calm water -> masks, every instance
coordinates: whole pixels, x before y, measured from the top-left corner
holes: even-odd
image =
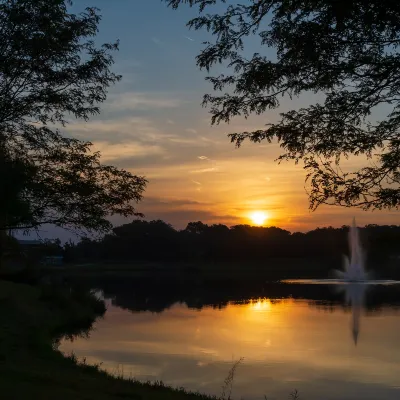
[[[280,299],[266,298],[229,302],[222,307],[204,305],[199,309],[190,308],[183,302],[165,306],[162,312],[135,311],[135,301],[140,302],[138,309],[146,309],[143,305],[148,299],[133,299],[125,309],[116,306],[117,300],[107,300],[108,310],[104,319],[97,322],[89,339],[78,339],[72,342],[64,341],[60,349],[68,354],[73,350],[78,357],[86,357],[88,362],[102,362],[104,368],[112,372],[123,372],[127,377],[133,376],[141,380],[161,380],[171,385],[212,394],[220,395],[223,382],[234,361],[244,358],[236,372],[233,389],[233,399],[263,399],[265,394],[269,399],[287,399],[290,392],[295,389],[299,390],[302,399],[367,400],[400,399],[400,313],[393,304],[369,305],[368,311],[365,307],[365,291],[352,287],[340,296],[352,302],[353,307],[346,307],[343,301],[307,300],[307,287],[303,299],[288,298]]]

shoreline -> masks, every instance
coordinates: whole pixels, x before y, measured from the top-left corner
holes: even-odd
[[[228,281],[248,282],[271,281],[294,279],[325,279],[334,277],[333,271],[343,269],[342,257],[340,255],[334,259],[316,258],[295,258],[290,257],[266,258],[263,262],[239,261],[235,262],[219,261],[156,262],[144,261],[121,262],[117,261],[84,261],[76,263],[68,263],[61,266],[43,266],[39,268],[42,273],[57,276],[80,278],[100,278],[104,277],[117,278],[127,278],[175,281],[191,284],[196,282],[207,281],[215,282]],[[400,280],[400,271],[397,263],[387,262],[381,265],[375,259],[369,259],[365,270],[371,273],[373,279],[389,279]]]
[[[144,383],[111,375],[95,366],[87,365],[72,357],[64,356],[58,349],[57,340],[66,335],[73,336],[89,330],[93,322],[104,314],[105,310],[104,302],[87,293],[60,291],[50,287],[39,287],[5,281],[0,281],[0,383],[2,390],[2,398],[7,399],[24,400],[28,398],[45,399],[49,398],[83,400],[108,400],[120,398],[159,400],[208,400],[217,398],[201,394],[191,393],[183,389],[175,389],[159,383]]]

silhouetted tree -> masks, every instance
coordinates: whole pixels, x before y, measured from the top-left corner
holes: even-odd
[[[202,221],[198,221],[196,222],[189,222],[186,228],[185,227],[185,232],[190,233],[198,234],[202,234],[207,231],[208,227],[208,225],[201,222]]]
[[[35,166],[28,164],[22,159],[10,157],[5,144],[0,135],[0,226],[0,232],[6,230],[10,227],[14,227],[33,223],[33,215],[30,204],[24,197],[24,192],[31,184],[36,172]]]
[[[221,224],[208,225],[200,222],[189,223],[184,230],[179,231],[163,221],[146,221],[136,220],[130,223],[114,228],[113,233],[105,236],[102,240],[90,240],[86,238],[77,244],[68,243],[64,248],[66,259],[71,262],[83,262],[100,261],[117,262],[156,261],[160,267],[167,262],[189,262],[188,269],[195,274],[199,266],[193,265],[199,262],[217,269],[224,263],[245,269],[252,264],[260,265],[265,273],[277,278],[306,276],[311,277],[316,276],[327,277],[332,268],[341,268],[342,255],[349,254],[348,234],[349,226],[337,227],[318,228],[305,233],[297,232],[293,233],[276,227],[257,227],[246,225],[237,225],[230,228]],[[397,245],[400,240],[400,226],[368,226],[359,229],[363,247],[367,253],[367,263],[371,263],[377,274],[386,273],[388,260],[399,255]],[[308,260],[305,262],[297,262],[302,259]],[[171,271],[171,265],[166,271]]]
[[[392,0],[307,1],[287,0],[261,0],[238,3],[219,0],[162,0],[175,9],[182,4],[199,7],[199,16],[187,22],[190,29],[207,29],[215,38],[214,42],[208,42],[197,58],[197,66],[208,71],[218,63],[228,67],[228,73],[206,78],[221,95],[205,95],[203,105],[211,105],[212,123],[228,122],[236,116],[248,117],[252,114],[260,114],[280,106],[279,97],[284,95],[295,96],[312,92],[322,94],[317,103],[307,107],[282,113],[280,122],[267,124],[268,128],[251,132],[238,132],[230,135],[232,141],[238,146],[246,139],[256,142],[277,140],[285,151],[278,160],[304,160],[310,184],[310,208],[315,209],[322,203],[377,209],[398,207],[400,203],[400,143],[399,138],[400,112],[400,3]],[[368,166],[352,172],[343,172],[340,167],[341,160],[350,155],[364,155],[371,161]],[[248,37],[258,38],[260,51],[250,56],[247,49]],[[379,107],[387,117],[375,120],[369,117]],[[273,49],[267,53],[263,53],[262,47]],[[219,5],[215,14],[212,5]]]
[[[58,0],[0,0],[0,29],[2,40],[0,47],[0,141],[5,149],[8,159],[34,171],[29,183],[18,194],[24,205],[29,205],[29,221],[21,217],[19,221],[8,218],[7,223],[0,224],[2,229],[19,228],[36,228],[42,224],[49,223],[69,228],[104,232],[110,230],[111,225],[107,218],[111,213],[126,216],[137,215],[134,204],[140,200],[146,183],[145,179],[120,169],[100,164],[100,153],[91,153],[91,143],[63,137],[57,126],[64,126],[73,118],[87,120],[93,115],[99,113],[99,104],[105,100],[108,88],[122,78],[109,70],[114,62],[111,53],[118,49],[118,43],[106,44],[97,48],[92,38],[97,34],[100,17],[96,8],[88,8],[78,15],[70,13],[67,6],[70,1]],[[3,170],[0,178],[5,179]]]
[[[30,185],[37,170],[30,165],[27,165],[24,161],[17,158],[13,159],[7,151],[5,144],[0,135],[0,271],[2,268],[2,261],[6,254],[16,253],[18,247],[15,240],[8,234],[9,227],[14,227],[32,223],[33,216],[29,202],[23,197],[23,193],[26,187]]]
[[[178,240],[177,239],[178,232],[170,225],[161,220],[151,221],[134,220],[133,222],[113,228],[113,233],[108,235],[101,241],[101,245],[98,246],[100,255],[105,259],[118,260],[130,260],[134,259],[167,261],[179,258]]]

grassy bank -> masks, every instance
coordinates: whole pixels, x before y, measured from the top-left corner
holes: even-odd
[[[330,269],[340,267],[340,262],[315,259],[302,259],[282,258],[274,259],[270,258],[261,263],[233,263],[221,262],[177,263],[166,262],[162,263],[139,262],[125,263],[88,263],[65,265],[61,267],[43,267],[45,273],[60,273],[66,276],[99,277],[142,278],[167,279],[177,281],[197,282],[206,281],[247,281],[274,280],[296,278],[326,277]]]
[[[89,327],[95,316],[104,313],[104,304],[80,292],[55,292],[51,289],[0,281],[0,376],[1,398],[14,400],[39,399],[109,400],[114,399],[169,399],[173,400],[198,399],[209,399],[205,396],[187,393],[182,390],[175,390],[159,385],[152,385],[129,381],[110,376],[95,367],[77,364],[76,359],[64,357],[56,348],[54,342],[62,333],[72,334]]]
[[[155,262],[135,261],[127,263],[117,262],[86,262],[74,264],[66,264],[60,267],[42,267],[44,274],[56,275],[75,278],[100,278],[130,279],[177,284],[185,286],[190,286],[215,284],[225,286],[240,284],[246,284],[250,285],[288,279],[321,279],[331,277],[334,269],[342,269],[343,262],[342,255],[338,254],[336,258],[293,258],[289,257],[267,258],[261,262],[207,262],[203,261],[195,262]],[[372,273],[374,279],[400,279],[400,271],[398,259],[379,263],[373,259],[367,258],[366,269]]]

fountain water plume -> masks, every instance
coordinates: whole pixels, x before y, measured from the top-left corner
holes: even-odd
[[[350,257],[344,256],[343,265],[343,270],[333,270],[335,279],[300,279],[284,280],[280,282],[291,284],[324,284],[337,285],[336,289],[340,291],[345,291],[346,295],[346,304],[350,304],[352,309],[352,322],[351,327],[354,344],[357,345],[360,329],[360,321],[362,312],[364,308],[365,299],[367,290],[370,285],[400,285],[400,281],[390,280],[372,280],[370,274],[365,271],[364,254],[361,244],[359,234],[359,228],[357,228],[355,218],[353,218],[352,226],[351,224],[348,237]]]
[[[357,228],[355,218],[353,218],[353,222],[350,228],[349,232],[349,236],[350,258],[344,255],[344,260],[343,264],[344,270],[340,271],[336,270],[335,274],[338,278],[352,282],[357,282],[364,281],[368,279],[368,275],[365,270],[364,260],[364,256],[360,241],[359,234],[359,229]]]

